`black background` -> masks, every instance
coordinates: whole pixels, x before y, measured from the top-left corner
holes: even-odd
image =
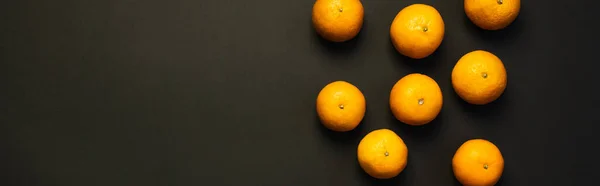
[[[342,44],[333,44],[319,39],[310,23],[313,0],[171,0],[60,0],[48,1],[20,0],[0,2],[0,185],[86,186],[217,185],[458,185],[453,176],[450,163],[453,154],[460,144],[471,138],[485,138],[495,143],[502,151],[507,165],[499,185],[574,185],[593,184],[598,172],[596,133],[600,100],[596,89],[598,69],[596,54],[599,29],[596,21],[597,2],[580,0],[560,1],[524,0],[518,19],[505,30],[490,32],[479,30],[465,17],[462,0],[363,0],[365,20],[361,33],[353,40]],[[478,107],[466,104],[455,95],[450,82],[451,68],[461,56],[475,49],[489,50],[501,58],[507,67],[508,85],[503,97],[491,104]],[[389,37],[389,25],[399,10],[412,3],[427,3],[438,9],[446,24],[446,34],[442,44],[432,56],[422,60],[411,60],[400,55],[393,49]],[[444,106],[437,119],[424,127],[410,127],[393,119],[388,104],[390,87],[401,77],[414,72],[424,73],[435,79],[443,90]],[[351,133],[333,133],[321,126],[316,117],[315,102],[318,91],[328,83],[337,80],[349,81],[362,90],[367,100],[367,113],[361,125]],[[390,180],[374,180],[362,172],[356,160],[356,148],[361,137],[377,128],[390,128],[403,138],[409,149],[408,166],[400,176]]]

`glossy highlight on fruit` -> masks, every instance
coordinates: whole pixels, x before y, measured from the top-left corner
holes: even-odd
[[[355,86],[345,81],[334,81],[322,88],[317,97],[316,104],[316,108],[318,116],[322,124],[327,128],[333,131],[344,132],[352,130],[358,126],[362,120],[366,111],[366,102],[363,93]]]
[[[520,12],[520,0],[464,0],[464,9],[467,16],[475,25],[485,30],[499,30],[504,28],[510,25],[516,19]]]
[[[445,34],[445,25],[441,15],[434,7],[424,4],[413,4],[401,9],[392,22],[390,29],[390,36],[394,47],[399,53],[410,58],[417,59],[422,59],[434,53],[441,44]]]
[[[443,96],[440,88],[436,81],[426,75],[418,73],[414,73],[405,76],[398,81],[396,83],[391,89],[389,102],[391,111],[397,120],[409,125],[423,125],[428,123],[435,119],[441,110],[443,103]]]
[[[488,140],[482,139],[471,139],[462,144],[458,149],[452,159],[452,166],[453,172],[457,180],[463,185],[484,186],[491,186],[496,184],[500,178],[504,169],[504,159],[498,147]]]
[[[334,42],[342,42],[350,40],[357,36],[361,29],[363,24],[364,10],[363,6],[360,0],[316,0],[313,6],[312,15],[312,23],[317,33],[325,39]]]
[[[487,51],[481,50],[476,50],[466,54],[460,58],[453,68],[451,78],[452,84],[455,91],[463,100],[471,104],[480,105],[484,105],[494,101],[500,97],[506,89],[507,81],[507,74],[503,62],[495,55]]]
[[[394,132],[388,129],[378,129],[372,131],[362,138],[358,146],[357,152],[357,156],[360,167],[369,175],[378,179],[387,179],[395,177],[401,173],[405,168],[407,164],[408,149],[403,140]]]

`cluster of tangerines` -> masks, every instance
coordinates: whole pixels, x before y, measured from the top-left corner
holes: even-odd
[[[464,55],[456,62],[451,74],[451,82],[456,94],[465,101],[471,104],[480,105],[491,103],[500,97],[504,91],[507,83],[506,71],[503,62],[495,55],[485,50],[475,50]],[[391,23],[390,36],[392,44],[399,53],[410,58],[417,59],[425,58],[432,54],[440,45],[444,36],[445,25],[441,15],[434,7],[424,4],[412,4],[401,9]],[[396,119],[405,124],[416,126],[428,124],[435,119],[441,110],[443,103],[442,91],[435,80],[425,74],[413,73],[403,77],[391,88],[389,100],[390,109]],[[355,129],[363,119],[366,109],[366,101],[360,89],[346,81],[339,80],[327,84],[318,94],[316,104],[317,114],[324,127],[337,132],[345,132]],[[403,171],[407,164],[408,148],[402,139],[390,129],[376,129],[364,136],[358,145],[357,156],[360,167],[370,176],[380,179],[387,179],[395,177]],[[490,141],[483,139],[470,139],[462,144],[456,151],[452,160],[453,173],[458,181],[464,185],[495,185],[501,176],[504,168],[504,159],[498,147]],[[312,13],[312,21],[316,31],[321,37],[332,42],[344,42],[353,38],[359,33],[363,23],[364,9],[360,0],[316,0]],[[464,0],[464,9],[468,18],[481,29],[490,30],[497,30],[505,28],[515,20],[520,10],[520,0]]]

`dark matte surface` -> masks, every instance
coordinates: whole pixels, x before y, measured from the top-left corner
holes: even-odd
[[[45,1],[20,0],[0,2],[0,186],[123,186],[258,185],[372,185],[383,184],[431,186],[457,185],[450,168],[451,157],[461,143],[471,138],[486,138],[498,145],[504,154],[506,166],[500,185],[591,185],[599,173],[596,148],[599,105],[597,86],[597,21],[593,1],[561,1],[523,0],[521,15],[508,29],[495,32],[483,32],[472,25],[463,13],[462,1],[406,0],[364,0],[365,22],[359,37],[347,43],[335,45],[317,38],[310,24],[311,0],[260,0],[256,1],[210,0],[131,0]],[[450,73],[455,62],[464,54],[475,49],[484,49],[497,54],[505,63],[508,73],[508,86],[505,93],[496,103],[481,107],[468,106],[454,94],[450,82]],[[400,56],[394,51],[389,39],[389,24],[401,8],[416,2],[432,4],[440,11],[446,23],[446,36],[438,51],[427,59],[416,61]],[[393,119],[388,106],[389,90],[400,77],[413,72],[426,73],[440,84],[444,97],[443,111],[434,122],[423,127],[409,127]],[[342,134],[327,131],[318,123],[314,109],[317,92],[325,85],[333,80],[346,80],[358,86],[366,95],[368,111],[360,127],[351,132]],[[366,176],[358,166],[355,153],[360,137],[377,128],[391,128],[404,139],[409,149],[408,168],[394,180],[378,181]]]

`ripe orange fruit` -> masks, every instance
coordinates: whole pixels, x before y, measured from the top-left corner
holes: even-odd
[[[335,81],[325,86],[318,95],[316,103],[316,109],[321,123],[327,128],[334,131],[342,132],[349,131],[357,127],[362,120],[364,116],[366,108],[365,98],[361,91],[355,86],[345,81]]]
[[[474,24],[483,29],[488,30],[497,30],[505,28],[509,25],[515,20],[518,15],[520,11],[520,0],[464,0],[464,6],[465,12],[467,16]]]
[[[452,84],[455,91],[462,99],[471,104],[482,105],[489,103],[500,97],[506,88],[507,80],[506,70],[501,60],[493,54],[489,52],[481,50],[477,50],[468,53],[461,57],[455,65],[452,72]]]
[[[504,162],[503,157],[498,147],[489,141],[482,139],[471,139],[461,145],[456,152],[452,160],[452,166],[454,174],[458,181],[463,185],[476,186],[491,186],[496,184],[501,177],[504,167]]]
[[[335,42],[341,42],[349,40],[355,37],[360,32],[363,23],[364,11],[362,4],[360,0],[316,0],[313,6],[312,15],[312,22],[318,34],[327,40]]]
[[[388,179],[396,176],[403,171],[407,164],[408,149],[402,139],[394,132],[388,129],[379,129],[370,132],[361,140],[358,146],[357,153],[359,164],[364,171],[369,175],[375,178],[382,179]]]
[[[408,57],[415,59],[419,59],[424,58],[432,54],[440,45],[443,39],[445,31],[445,24],[440,14],[434,7],[423,4],[414,4],[404,8],[397,14],[392,23],[390,29],[390,34],[393,45],[398,52]]]
[[[417,73],[413,73],[405,76],[398,81],[396,83],[393,87],[390,94],[390,102],[389,102],[391,110],[396,119],[404,123],[411,125],[423,125],[432,121],[439,113],[443,104],[443,98],[441,90],[436,81],[429,77],[429,76]]]

